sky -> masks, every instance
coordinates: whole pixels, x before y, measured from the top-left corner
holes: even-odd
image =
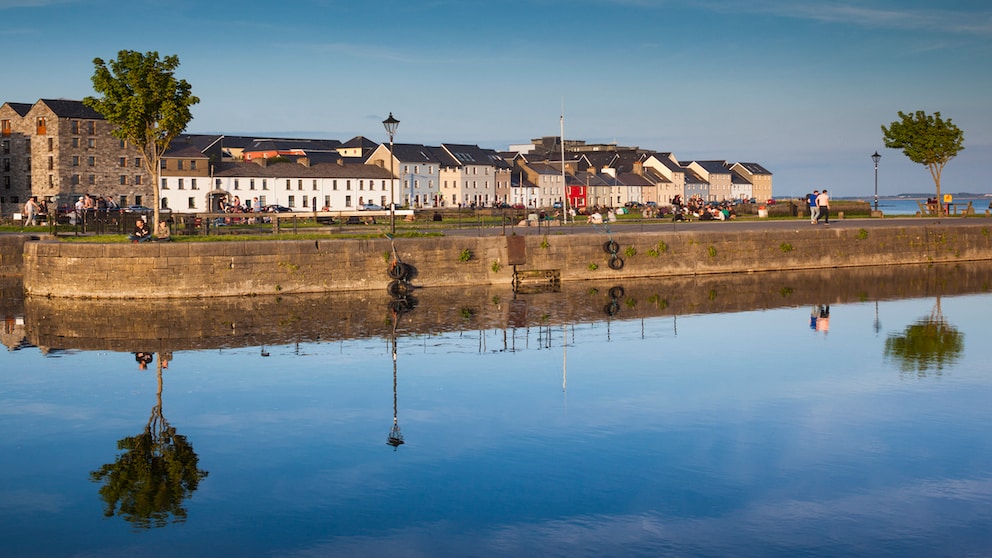
[[[883,144],[881,127],[899,119],[898,112],[939,112],[963,131],[965,149],[945,167],[941,182],[943,192],[992,193],[992,181],[985,167],[992,155],[992,4],[985,0],[503,0],[380,0],[376,2],[297,0],[291,3],[111,0],[0,0],[0,102],[34,102],[42,98],[80,99],[92,94],[93,58],[113,59],[121,49],[179,56],[177,76],[188,81],[199,99],[187,132],[348,139],[360,134],[378,142],[389,141],[381,123],[391,111],[400,122],[396,143],[468,143],[498,150],[560,133],[563,114],[565,138],[672,152],[680,161],[717,160],[758,162],[772,172],[775,196],[797,195],[827,187],[836,196],[872,197],[876,183],[871,153],[879,151],[878,194],[934,191],[930,171]]]

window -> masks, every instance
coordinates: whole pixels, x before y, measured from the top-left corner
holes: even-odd
[[[71,166],[75,167],[79,166],[79,157],[77,156],[72,156],[71,161]]]
[[[166,198],[161,198],[160,203],[160,208],[164,210],[169,208],[168,205],[168,199]]]
[[[191,178],[191,189],[194,190],[198,190],[197,179],[195,178]]]
[[[322,206],[326,209],[330,209],[330,195],[325,195],[324,198],[324,206]]]
[[[293,195],[289,195],[288,197],[288,201],[287,205],[290,209],[295,207],[295,196]]]
[[[161,181],[161,189],[165,189],[165,190],[169,189],[168,186],[168,182],[166,178],[162,178]]]
[[[88,134],[92,135],[95,134],[95,122],[90,120],[87,124],[87,130]]]
[[[267,179],[263,179],[262,182],[262,190],[267,190]]]
[[[140,157],[136,157],[134,160],[134,165],[136,168],[140,168],[141,164],[141,159]]]
[[[71,134],[78,134],[79,132],[79,123],[77,120],[73,120],[72,122],[71,120],[70,126]]]
[[[121,195],[120,197],[119,195],[118,205],[121,207],[126,207],[129,205],[127,200],[127,196],[123,195]]]
[[[142,205],[142,196],[140,195],[136,195],[135,198],[135,205]]]
[[[251,190],[255,190],[255,179],[250,179],[249,184],[249,189]]]
[[[187,200],[188,206],[187,204],[188,209],[196,209],[196,206],[195,197],[188,197]]]
[[[53,152],[54,148],[54,138],[48,136],[47,140],[48,150]]]
[[[2,143],[2,153],[7,154],[9,154],[10,150],[10,141],[5,139]]]
[[[5,176],[4,175],[3,180],[4,189],[10,189],[10,178],[9,176]]]
[[[350,195],[346,195],[345,200],[345,206],[348,207],[352,207],[352,198]]]
[[[285,182],[286,190],[291,190],[291,181],[290,179],[286,179]]]
[[[141,185],[142,183],[142,179],[141,175],[135,175],[134,178],[134,184],[137,185]]]
[[[332,189],[333,191],[337,191],[338,190],[338,186],[337,181],[335,178],[333,181],[332,179]]]
[[[177,166],[177,170],[183,170],[184,168],[184,164],[182,160],[181,159],[176,161]]]
[[[89,175],[88,176],[88,180],[87,180],[89,185],[94,185],[95,183],[95,175],[91,174]]]
[[[76,174],[72,174],[70,178],[70,183],[73,185],[79,185],[80,181],[80,175]]]
[[[184,188],[184,180],[183,178],[179,178],[177,182],[177,187],[179,190],[183,190]]]
[[[259,205],[260,207],[264,207],[266,204],[266,196],[262,195],[258,197],[259,201]]]
[[[4,160],[3,158],[3,170],[9,173],[10,169],[10,160],[9,158],[5,158]]]
[[[190,164],[189,166],[190,170],[196,170],[197,168],[196,164],[196,160],[190,160]]]
[[[5,119],[0,122],[0,133],[4,136],[10,136],[11,132],[11,122],[9,119]]]
[[[122,167],[126,167],[127,165],[127,161],[125,157],[120,157],[119,162],[119,166]]]
[[[96,166],[95,165],[95,157],[90,155],[87,159],[87,166],[92,167]]]
[[[303,207],[306,208],[308,207],[308,199],[306,196],[302,196]]]
[[[347,191],[351,191],[351,183],[350,179],[348,180],[346,180],[346,189]]]
[[[316,191],[318,188],[316,179],[313,179],[312,182],[312,190]]]
[[[79,142],[79,138],[74,136],[71,140],[71,146],[74,148],[78,148],[80,144]]]
[[[302,190],[303,188],[303,181],[302,179],[298,179],[298,190]]]
[[[240,190],[239,179],[236,178],[234,181],[233,189],[236,190]]]
[[[364,189],[364,180],[359,180],[359,191],[363,191]]]
[[[95,139],[91,138],[88,138],[87,143],[87,147],[91,149],[95,148]]]

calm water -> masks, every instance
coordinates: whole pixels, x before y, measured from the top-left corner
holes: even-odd
[[[174,351],[157,384],[161,353],[142,371],[133,352],[26,347],[0,353],[0,556],[986,556],[992,554],[992,379],[988,342],[989,293],[942,295],[938,280],[930,296],[866,301],[815,300],[762,310],[624,318],[632,299],[621,297],[616,316],[556,324],[544,314],[523,327],[473,328],[470,312],[461,331],[404,333],[404,321],[436,310],[423,302],[399,320],[394,357],[391,335]],[[173,471],[186,469],[183,482],[159,483],[156,497],[126,504],[151,477],[138,449],[122,450],[149,426],[155,440],[171,439]],[[831,302],[825,324],[818,303]],[[8,320],[8,340],[20,322]]]
[[[885,215],[914,215],[920,210],[916,199],[879,199],[879,209]],[[958,204],[958,210],[960,213],[967,205],[971,201],[976,213],[983,214],[986,209],[992,208],[990,205],[992,198],[954,198],[955,204]],[[874,203],[872,198],[869,202]],[[925,199],[923,201],[925,205]]]

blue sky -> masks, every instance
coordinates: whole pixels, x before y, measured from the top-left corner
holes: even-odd
[[[879,193],[932,192],[933,182],[926,168],[883,146],[880,127],[897,119],[897,111],[939,111],[964,131],[966,149],[945,168],[943,191],[992,192],[985,166],[992,156],[992,5],[985,0],[812,0],[508,0],[501,2],[457,0],[355,2],[331,0],[298,0],[293,3],[160,1],[0,0],[0,101],[33,102],[40,98],[80,98],[91,94],[92,58],[112,59],[123,49],[175,54],[181,59],[178,75],[190,82],[200,100],[188,131],[326,137],[344,140],[359,134],[384,142],[382,121],[391,110],[401,122],[395,141],[414,143],[473,143],[496,149],[559,132],[559,117],[564,106],[566,137],[674,152],[680,160],[713,159],[760,162],[774,173],[775,195],[799,194],[826,186],[837,195],[870,196],[875,186],[871,152],[880,151]]]

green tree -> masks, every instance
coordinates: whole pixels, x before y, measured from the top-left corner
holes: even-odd
[[[884,352],[886,357],[898,360],[904,372],[916,372],[920,377],[925,376],[927,370],[934,369],[939,375],[944,367],[953,364],[963,351],[964,343],[964,335],[942,317],[939,296],[931,314],[909,325],[901,335],[891,335],[886,339]]]
[[[106,62],[99,58],[94,59],[95,71],[91,79],[95,90],[100,97],[85,97],[83,103],[98,112],[115,127],[113,133],[117,138],[129,142],[141,151],[144,168],[152,178],[154,219],[151,227],[154,231],[160,215],[160,161],[172,140],[184,131],[192,118],[190,107],[200,100],[191,94],[191,88],[187,81],[175,78],[174,72],[179,65],[179,58],[174,55],[160,59],[157,52],[140,53],[136,51],[123,50],[118,52],[117,59]]]
[[[886,148],[902,149],[904,154],[913,162],[924,165],[928,168],[935,183],[939,212],[944,212],[941,202],[941,174],[945,165],[963,149],[963,132],[952,123],[950,119],[942,120],[939,110],[931,116],[922,111],[909,114],[899,111],[900,120],[891,123],[889,127],[881,126]]]
[[[91,481],[104,483],[99,492],[102,500],[106,503],[105,516],[119,515],[139,528],[163,527],[171,521],[178,523],[185,521],[186,511],[183,502],[197,489],[199,481],[209,474],[197,468],[199,458],[185,437],[176,433],[176,429],[168,424],[162,413],[162,368],[159,359],[157,403],[143,432],[137,435],[123,438],[117,445],[120,451],[114,463],[104,465],[90,474]]]

